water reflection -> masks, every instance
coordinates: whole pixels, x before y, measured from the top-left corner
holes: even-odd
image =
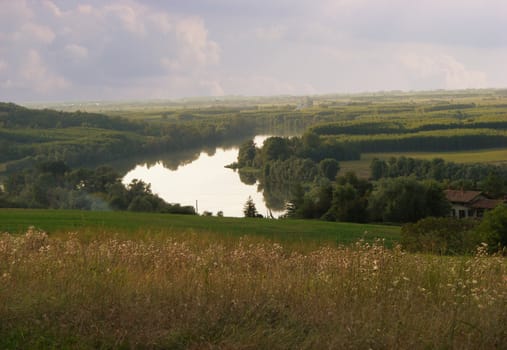
[[[230,150],[235,149],[237,153],[238,145],[245,141],[245,140],[241,138],[222,142],[220,145],[211,145],[206,147],[183,150],[171,150],[166,153],[159,153],[151,155],[143,155],[135,156],[108,162],[105,165],[111,166],[120,173],[124,174],[130,171],[138,165],[145,165],[149,168],[161,164],[166,168],[170,170],[176,171],[180,166],[184,166],[190,164],[198,159],[202,153],[211,156],[215,155],[217,149]]]
[[[277,216],[283,212],[283,204],[280,199],[274,200],[268,195],[268,206],[266,203],[261,192],[258,192],[258,184],[253,174],[239,173],[223,166],[236,161],[238,150],[238,143],[231,147],[205,149],[200,151],[188,151],[148,160],[145,159],[126,174],[123,179],[123,183],[128,183],[135,178],[151,183],[152,190],[168,202],[195,206],[197,201],[199,214],[207,211],[215,214],[222,210],[225,216],[234,216],[239,217],[243,216],[243,206],[250,195],[259,211],[263,216],[271,216],[268,207],[272,209],[272,215]],[[254,140],[259,146],[269,136],[256,136]]]

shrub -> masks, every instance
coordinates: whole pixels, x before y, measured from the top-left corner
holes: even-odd
[[[487,243],[491,252],[501,250],[507,246],[507,206],[501,204],[491,211],[487,212],[477,230],[477,232],[483,242]]]
[[[477,226],[477,221],[469,219],[459,219],[447,217],[441,218],[429,217],[412,224],[407,224],[402,227],[401,234],[401,244],[406,250],[414,252],[426,252],[440,254],[462,254],[472,252],[479,241],[473,229]]]

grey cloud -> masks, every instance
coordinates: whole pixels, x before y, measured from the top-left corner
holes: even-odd
[[[502,0],[421,0],[417,1],[395,0],[185,0],[89,0],[85,3],[75,0],[17,0],[4,2],[0,8],[0,95],[13,100],[173,97],[232,94],[298,94],[396,89],[414,89],[498,86],[507,86],[507,71],[503,63],[507,58],[507,4]]]
[[[7,73],[5,69],[0,72],[0,92],[5,96],[15,99],[41,99],[72,94],[82,96],[83,90],[102,96],[101,92],[115,88],[119,97],[123,91],[130,91],[132,85],[143,85],[152,78],[167,82],[174,70],[192,80],[196,72],[220,61],[220,50],[218,44],[210,39],[204,22],[197,16],[183,16],[167,12],[160,13],[136,1],[117,1],[106,4],[93,4],[85,6],[76,3],[73,7],[60,8],[60,3],[47,0],[43,2],[27,2],[20,0],[19,5],[2,9],[2,16],[24,13],[13,27],[0,23],[0,38],[8,38],[0,43],[3,66],[10,66]],[[164,62],[173,62],[173,69],[169,68]]]

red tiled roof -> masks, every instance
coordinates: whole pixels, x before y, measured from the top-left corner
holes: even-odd
[[[453,190],[445,190],[444,192],[448,201],[458,203],[468,203],[472,201],[477,197],[483,193],[479,191],[475,191]]]
[[[471,205],[472,208],[481,209],[492,209],[505,202],[502,200],[498,200],[482,198],[478,200]]]

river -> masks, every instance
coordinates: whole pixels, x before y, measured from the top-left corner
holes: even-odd
[[[169,203],[179,203],[183,205],[197,206],[199,214],[210,212],[216,215],[218,211],[222,211],[224,216],[237,217],[243,217],[243,207],[249,196],[253,199],[257,209],[260,214],[267,216],[269,211],[265,203],[262,193],[258,192],[257,184],[249,185],[241,182],[238,172],[223,166],[233,163],[237,158],[239,145],[231,148],[218,148],[213,152],[201,151],[197,158],[189,163],[178,166],[170,169],[164,166],[165,162],[159,161],[149,164],[145,163],[138,164],[124,176],[123,183],[128,184],[135,178],[151,184],[152,191]],[[260,147],[268,135],[258,135],[253,140]],[[279,216],[283,212],[273,211],[274,217]]]

